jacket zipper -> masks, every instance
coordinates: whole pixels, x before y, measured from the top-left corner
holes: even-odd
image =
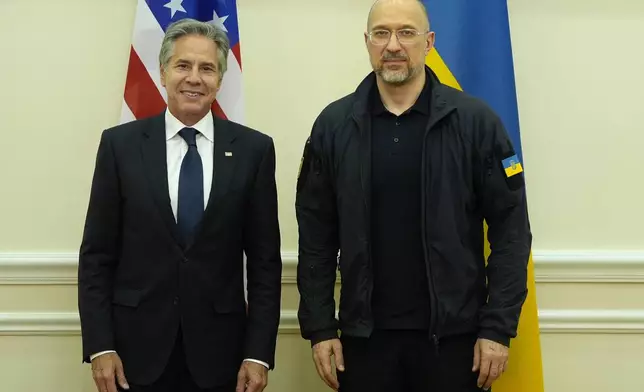
[[[425,259],[425,263],[429,289],[430,301],[430,325],[429,330],[433,343],[436,356],[438,357],[439,353],[440,336],[437,330],[437,310],[438,305],[436,299],[435,288],[429,255],[429,251],[427,241],[427,221],[426,200],[427,196],[426,161],[426,142],[427,136],[433,124],[429,123],[426,128],[424,133],[422,150],[421,191],[421,197],[422,219],[421,223],[422,235],[422,240]]]
[[[370,219],[366,219],[367,224],[365,230],[365,236],[367,255],[368,270],[372,271],[371,251],[370,230]],[[365,210],[365,214],[366,218],[370,214],[367,203],[366,198],[366,190],[364,186],[364,171],[363,164],[361,158],[360,171],[360,177],[361,187],[363,194],[363,203]],[[371,305],[372,288],[373,284],[370,284],[368,290],[368,294],[367,303]]]
[[[360,153],[361,153],[360,160],[360,186],[362,190],[363,197],[362,198],[365,211],[365,235],[367,258],[367,269],[372,274],[372,254],[370,229],[370,213],[367,201],[367,190],[365,187],[364,158],[362,155],[365,148],[367,148],[365,138],[365,127],[354,115],[353,119],[360,132],[360,142],[361,146]],[[371,309],[371,305],[373,289],[373,281],[372,276],[370,276],[371,284],[367,285],[367,300],[368,308]],[[369,320],[372,316],[372,312],[369,310]]]

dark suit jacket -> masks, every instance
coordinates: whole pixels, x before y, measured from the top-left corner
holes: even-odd
[[[131,383],[147,384],[160,375],[172,350],[181,322],[187,363],[196,382],[204,389],[235,378],[244,357],[265,361],[273,368],[277,332],[280,314],[281,278],[280,235],[277,211],[274,144],[271,138],[247,127],[214,117],[214,151],[212,188],[203,219],[193,243],[180,243],[169,199],[166,166],[165,121],[162,115],[121,125],[104,131],[99,146],[80,254],[78,288],[84,361],[88,361],[91,354],[106,350],[116,350],[123,361],[126,376]],[[243,280],[243,252],[247,257],[248,310],[244,299]]]

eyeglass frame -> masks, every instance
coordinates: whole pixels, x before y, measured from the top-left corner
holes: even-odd
[[[366,34],[369,38],[369,42],[373,45],[378,46],[385,46],[389,44],[393,35],[395,34],[397,38],[399,43],[405,45],[405,44],[401,42],[400,37],[398,34],[401,31],[414,31],[416,36],[412,38],[415,39],[419,36],[426,34],[431,33],[431,30],[421,31],[411,28],[404,28],[402,29],[396,29],[392,30],[384,29],[375,29]],[[377,44],[373,42],[373,33],[377,31],[385,31],[389,33],[389,38],[385,43],[381,44]],[[410,43],[405,43],[408,44]]]

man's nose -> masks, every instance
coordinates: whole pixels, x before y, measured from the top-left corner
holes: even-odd
[[[188,82],[193,83],[199,83],[201,80],[198,67],[193,67],[191,70],[191,71],[186,79]]]
[[[389,41],[387,46],[387,50],[391,52],[397,52],[401,50],[402,48],[398,39],[397,35],[393,32],[392,34]]]

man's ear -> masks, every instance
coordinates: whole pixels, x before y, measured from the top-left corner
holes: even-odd
[[[426,41],[424,42],[426,43],[425,54],[427,56],[429,52],[433,49],[435,42],[435,34],[434,32],[430,32]]]
[[[160,77],[161,85],[164,87],[166,87],[165,74],[165,68],[162,64],[160,67]]]

